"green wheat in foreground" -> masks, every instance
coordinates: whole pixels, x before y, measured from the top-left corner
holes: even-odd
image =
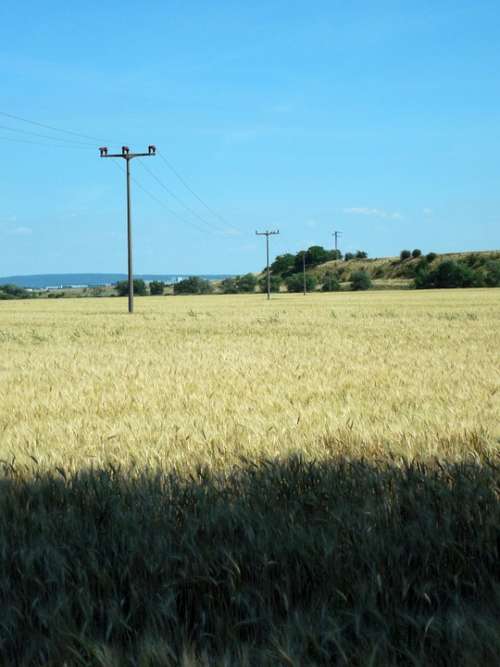
[[[500,291],[484,290],[317,295],[278,295],[268,304],[262,296],[138,298],[136,316],[126,314],[122,298],[3,302],[0,307],[0,665],[250,665],[500,665],[500,461]]]

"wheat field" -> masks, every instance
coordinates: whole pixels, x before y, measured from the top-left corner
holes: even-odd
[[[0,665],[88,667],[291,667],[410,666],[497,667],[500,662],[500,531],[499,400],[500,290],[355,293],[262,296],[147,297],[137,300],[137,313],[128,316],[124,298],[36,300],[0,303]]]
[[[135,315],[128,315],[124,298],[16,301],[0,303],[0,458],[24,463],[35,457],[40,466],[76,468],[104,462],[163,464],[178,469],[194,465],[227,466],[241,457],[280,456],[299,451],[315,459],[334,453],[356,457],[390,452],[407,457],[459,457],[473,455],[476,448],[497,448],[500,436],[500,291],[494,289],[340,294],[275,295],[269,303],[262,295],[137,298]]]

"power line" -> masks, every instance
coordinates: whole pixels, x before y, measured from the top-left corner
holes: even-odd
[[[67,139],[63,137],[57,137],[49,135],[42,134],[35,132],[18,128],[13,128],[8,126],[0,125],[0,129],[18,133],[25,135],[33,136],[51,140],[51,141],[55,141],[67,143],[73,145],[82,146],[90,148],[95,149],[95,145],[93,143],[77,141],[72,139]]]
[[[0,115],[13,119],[54,131],[72,135],[91,140],[99,142],[102,140],[93,136],[73,131],[60,128],[24,118],[2,111],[0,111]]]
[[[7,141],[17,143],[29,144],[51,148],[75,149],[78,150],[88,150],[92,148],[89,146],[81,146],[66,144],[53,144],[34,141],[27,140],[8,137],[0,136],[0,141]]]
[[[205,202],[194,190],[177,170],[161,152],[156,153],[160,158],[174,174],[188,191],[214,216],[227,227],[236,231],[241,231],[236,226],[231,224]],[[102,142],[103,139],[80,132],[65,129],[26,118],[13,114],[4,111],[0,111],[0,115],[15,120],[35,126],[93,141]],[[213,224],[208,222],[198,214],[173,193],[155,176],[153,176],[161,185],[164,189],[196,217],[206,225],[210,226]],[[44,146],[52,146],[49,144],[13,139],[5,137],[0,137],[0,139],[15,142],[37,144]],[[62,138],[54,137],[46,137],[58,141],[64,141]],[[202,230],[192,223],[185,220],[183,221],[202,231]],[[85,144],[78,146],[76,141],[74,147],[87,148]],[[5,128],[14,131],[23,131],[10,128]],[[176,215],[174,212],[169,209],[172,214]],[[107,143],[115,143],[110,141]],[[92,148],[89,144],[88,148]]]
[[[184,186],[209,212],[220,220],[224,224],[234,229],[238,229],[232,225],[227,221],[218,213],[211,208],[188,184],[185,180],[180,174],[173,166],[164,156],[162,153],[158,152],[158,155]]]
[[[143,185],[136,177],[132,176],[131,175],[131,179],[137,187],[145,193],[149,197],[167,211],[171,216],[205,234],[210,233],[205,229],[200,227],[191,221],[181,216],[167,205],[164,201],[160,199],[146,188]],[[116,167],[122,171],[124,169],[118,163],[112,162]]]
[[[219,233],[224,233],[224,231],[216,228],[214,224],[208,221],[200,215],[188,205],[165,185],[149,167],[140,160],[139,161],[142,166],[157,182],[163,189],[181,205],[194,216],[204,224],[210,229]]]

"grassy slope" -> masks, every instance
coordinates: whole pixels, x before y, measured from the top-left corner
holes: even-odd
[[[398,289],[407,287],[411,284],[414,272],[421,259],[419,258],[402,261],[397,257],[385,257],[383,258],[354,259],[347,262],[340,260],[330,261],[313,268],[309,271],[316,276],[320,282],[323,282],[325,274],[330,271],[339,274],[342,282],[348,282],[353,271],[366,270],[374,282],[374,286],[380,288]],[[428,265],[433,269],[441,262],[447,260],[464,260],[472,254],[494,259],[500,258],[500,251],[480,251],[472,253],[452,253],[438,254],[435,260]]]

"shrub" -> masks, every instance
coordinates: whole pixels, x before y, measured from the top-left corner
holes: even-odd
[[[270,274],[270,288],[271,292],[279,292],[281,286],[282,280],[280,276]],[[259,281],[259,287],[260,291],[264,293],[267,292],[267,275],[264,275]]]
[[[151,281],[149,285],[150,293],[152,295],[163,295],[164,291],[165,283],[162,281]]]
[[[234,294],[238,293],[238,287],[237,282],[235,277],[229,277],[222,280],[220,287],[223,294]]]
[[[254,292],[257,284],[257,280],[256,276],[252,273],[248,273],[241,276],[236,276],[236,281],[237,287],[239,292],[249,293]]]
[[[358,250],[355,254],[355,258],[358,259],[365,259],[368,257],[368,253],[365,251]]]
[[[11,299],[22,299],[31,298],[32,294],[25,289],[16,285],[12,284],[6,284],[4,285],[0,285],[0,299],[6,300]]]
[[[333,273],[329,272],[325,274],[323,280],[322,291],[328,292],[335,291],[339,291],[341,288],[340,282],[337,275]]]
[[[349,261],[355,258],[355,256],[353,253],[349,252],[344,254],[344,261]]]
[[[411,254],[413,258],[416,258],[421,257],[422,253],[423,252],[419,249],[414,249]]]
[[[403,261],[404,261],[410,258],[412,254],[410,250],[405,250],[407,249],[400,251],[400,260]]]
[[[133,279],[133,289],[135,295],[142,296],[147,294],[147,290],[145,281],[141,279]],[[120,281],[115,284],[114,288],[117,292],[119,296],[124,296],[128,295],[128,280],[123,280],[125,281]]]
[[[210,294],[213,290],[213,286],[211,282],[197,276],[191,276],[174,284],[174,294]]]
[[[455,288],[479,286],[483,283],[483,277],[479,272],[475,271],[464,262],[458,262],[451,260],[447,260],[438,265],[437,268],[431,271],[428,268],[419,266],[415,278],[414,284],[416,288]]]
[[[500,260],[490,260],[486,265],[485,284],[489,287],[500,287]]]
[[[363,270],[355,271],[351,276],[351,289],[355,291],[364,290],[368,290],[372,285],[372,283],[369,274]]]
[[[437,254],[434,252],[429,252],[425,257],[425,259],[430,263],[434,261],[437,258]]]
[[[288,277],[285,281],[288,292],[302,292],[304,288],[304,277],[303,273],[295,273]],[[306,273],[306,291],[312,291],[315,289],[317,282],[316,278],[312,275]]]

